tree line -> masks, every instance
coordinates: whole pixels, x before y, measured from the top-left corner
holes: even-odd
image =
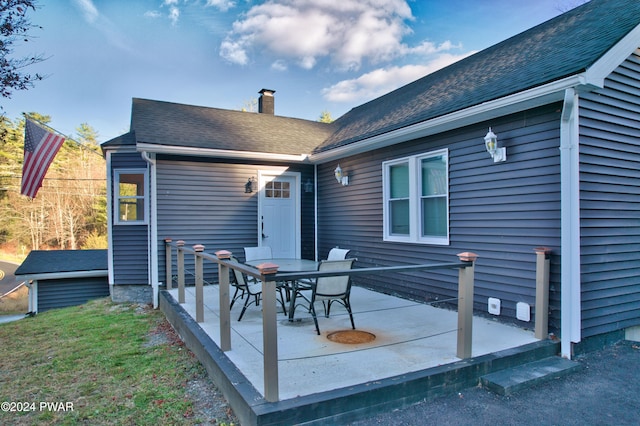
[[[107,248],[106,190],[105,163],[97,139],[99,134],[85,122],[77,128],[77,136],[73,136],[74,141],[66,140],[55,157],[35,198],[31,199],[20,194],[24,148],[24,119],[10,120],[0,115],[0,245],[6,250],[22,256],[31,250]],[[51,117],[31,112],[30,117],[45,124],[50,122]]]

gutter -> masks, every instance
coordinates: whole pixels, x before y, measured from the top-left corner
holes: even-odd
[[[149,279],[152,286],[152,297],[154,310],[158,308],[159,300],[158,255],[157,226],[157,199],[156,195],[157,189],[156,168],[155,155],[151,155],[147,152],[141,151],[142,158],[150,165],[150,171],[149,176],[151,188],[149,190],[149,221],[150,225],[149,230],[149,244],[148,248],[149,260]]]
[[[147,154],[152,153],[156,154],[179,155],[225,158],[247,160],[265,160],[289,162],[300,163],[307,163],[309,158],[307,154],[282,154],[263,152],[257,152],[233,150],[185,147],[161,145],[137,142],[137,150]]]

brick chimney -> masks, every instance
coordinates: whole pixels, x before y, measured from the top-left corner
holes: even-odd
[[[274,115],[275,112],[274,97],[275,90],[263,89],[259,92],[261,95],[258,101],[258,112],[266,114]]]

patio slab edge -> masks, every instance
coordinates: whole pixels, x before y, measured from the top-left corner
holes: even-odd
[[[249,381],[199,325],[177,302],[169,292],[162,291],[160,295],[160,308],[187,346],[196,355],[231,406],[242,425],[266,425],[287,424],[332,425],[354,421],[386,411],[403,408],[423,400],[457,392],[477,385],[483,375],[558,354],[560,348],[559,343],[548,340],[539,341],[514,348],[427,369],[333,390],[289,399],[273,403],[267,402]]]

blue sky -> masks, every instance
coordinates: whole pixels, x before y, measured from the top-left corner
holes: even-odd
[[[545,21],[579,4],[585,0],[269,0],[40,0],[40,8],[29,15],[31,22],[44,28],[32,32],[34,39],[16,48],[16,55],[42,53],[48,59],[26,70],[48,76],[27,91],[17,92],[2,104],[8,119],[18,119],[22,112],[32,111],[52,116],[51,127],[72,137],[81,123],[87,123],[97,129],[100,143],[128,131],[132,98],[136,97],[238,110],[257,96],[261,88],[274,89],[276,115],[316,120],[325,109],[336,118],[358,105]]]

